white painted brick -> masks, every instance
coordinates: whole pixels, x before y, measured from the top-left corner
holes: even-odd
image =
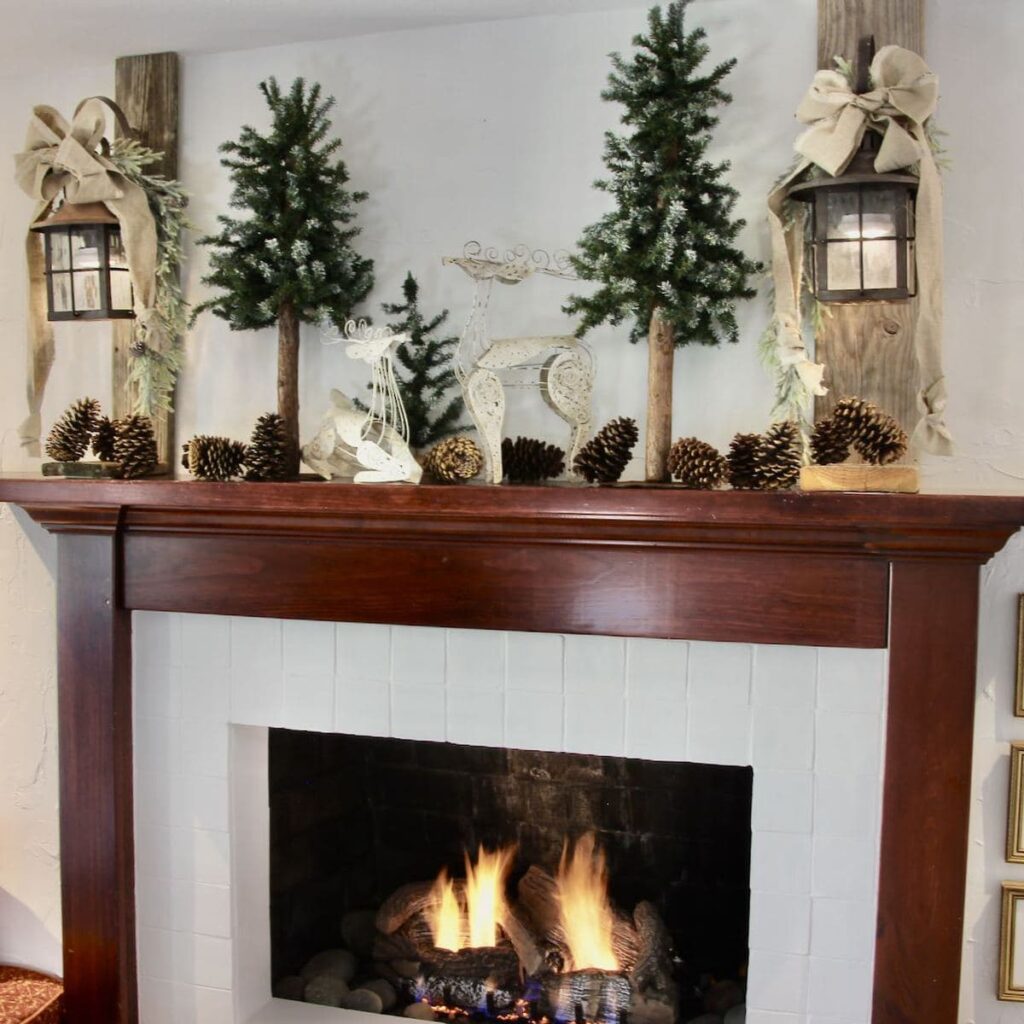
[[[139,991],[139,1008],[141,1024],[178,1024],[176,1017],[176,1008],[175,989],[181,987],[168,980],[149,977],[140,972],[138,983]],[[143,948],[140,936],[140,945],[139,949],[140,965],[143,961]]]
[[[228,778],[229,732],[230,728],[227,724],[227,711],[220,720],[210,719],[191,719],[183,718],[181,723],[182,745],[182,767],[185,774],[213,776],[223,778]]]
[[[181,617],[181,663],[184,668],[193,668],[197,667],[226,670],[230,663],[230,621],[226,616],[186,614]]]
[[[142,612],[134,612],[132,616],[133,649],[133,659],[137,671],[147,672],[152,669],[165,665],[181,666],[181,615],[174,613]]]
[[[805,1017],[801,1014],[783,1013],[772,1011],[753,1009],[748,1006],[746,1010],[745,1024],[805,1024]]]
[[[690,760],[701,763],[743,765],[750,764],[751,732],[751,709],[747,706],[735,706],[724,703],[697,703],[690,701],[688,708],[687,756]]]
[[[446,697],[442,687],[401,686],[396,683],[392,688],[392,703],[391,734],[397,738],[441,740],[445,737]]]
[[[174,785],[171,776],[163,772],[142,770],[137,768],[135,773],[134,788],[135,823],[137,827],[141,825],[151,825],[169,827],[175,822],[174,803],[173,797]]]
[[[505,673],[505,634],[495,631],[448,629],[447,634],[447,660],[446,681],[449,689],[499,693],[504,689]]]
[[[762,645],[754,648],[753,663],[753,702],[755,706],[799,708],[813,708],[815,703],[815,677],[818,652],[814,648]]]
[[[386,681],[355,679],[339,676],[335,681],[335,730],[349,734],[372,736],[389,736],[391,731],[390,686]]]
[[[339,677],[349,680],[389,681],[391,677],[391,655],[392,627],[386,625],[355,623],[337,623],[336,628],[336,672]]]
[[[231,992],[224,990],[197,986],[193,989],[194,1003],[188,1024],[226,1024],[233,1019],[233,1002]]]
[[[445,651],[446,631],[438,627],[393,627],[392,634],[392,681],[406,688],[413,686],[432,687],[445,685]]]
[[[813,1014],[806,1017],[806,1024],[871,1024],[867,1018],[854,1019],[848,1016],[837,1017],[830,1015],[823,1015]],[[804,1018],[801,1018],[801,1024],[803,1024]]]
[[[172,898],[172,888],[167,879],[143,874],[138,870],[136,876],[136,907],[139,927],[172,930],[174,926],[174,906]]]
[[[565,687],[567,693],[591,695],[596,698],[603,697],[619,697],[624,693],[625,679],[625,642],[622,638],[598,636],[572,635],[565,637]]]
[[[880,724],[878,716],[851,712],[818,711],[817,719],[816,770],[821,773],[836,774],[859,774],[878,777],[881,771],[880,752]]]
[[[749,645],[701,642],[691,642],[688,663],[688,696],[691,703],[711,703],[717,706],[747,706],[750,702],[750,694],[752,651]]]
[[[812,910],[811,953],[818,957],[870,961],[874,952],[875,908],[871,902],[821,899],[814,899]]]
[[[814,800],[815,832],[824,835],[874,837],[877,825],[877,817],[880,804],[880,780],[870,776],[828,775],[818,773],[815,777],[815,795]]]
[[[665,699],[654,696],[632,695],[627,700],[627,720],[626,755],[630,757],[670,761],[681,761],[687,759],[687,705],[682,699]]]
[[[447,695],[447,740],[451,742],[489,746],[504,746],[504,695],[500,692],[495,693],[466,691],[453,691]]]
[[[881,711],[885,684],[885,652],[873,650],[835,649],[821,649],[818,671],[818,707],[832,710],[842,710],[876,714]]]
[[[136,666],[134,673],[134,711],[136,719],[161,717],[178,718],[181,714],[182,697],[181,684],[181,668],[164,663],[147,667]]]
[[[780,707],[762,707],[754,709],[753,762],[758,768],[795,771],[810,771],[814,762],[815,735],[814,724],[814,712],[812,708]]]
[[[170,982],[175,980],[174,945],[175,933],[171,930],[146,927],[138,927],[139,956],[140,961],[145,964],[147,977]]]
[[[637,697],[685,700],[689,646],[687,642],[676,640],[641,638],[628,638],[627,643],[627,689],[631,699]]]
[[[262,663],[242,666],[232,666],[230,678],[231,700],[231,721],[236,724],[259,726],[281,725],[284,697],[284,681],[280,669]]]
[[[161,826],[138,823],[135,829],[135,846],[138,872],[153,878],[168,880],[173,876],[174,866],[174,830],[168,826]]]
[[[806,996],[808,962],[806,957],[763,952],[752,958],[749,967],[747,997],[747,1005],[750,1009],[803,1013]]]
[[[330,622],[297,621],[287,620],[283,626],[283,662],[285,673],[332,677],[335,673],[335,654],[336,632],[335,624]]]
[[[176,825],[199,829],[209,829],[227,832],[229,828],[229,807],[228,780],[224,778],[191,775],[180,777],[184,790],[184,798],[181,819],[175,821]]]
[[[231,668],[245,671],[272,670],[279,674],[283,666],[282,641],[284,621],[272,619],[231,617],[230,624]]]
[[[864,962],[811,958],[809,966],[807,1010],[816,1014],[841,1016],[848,1019],[866,1021],[869,1013],[872,989],[872,963]]]
[[[231,890],[228,886],[203,885],[179,880],[172,883],[171,890],[173,894],[172,927],[178,931],[185,931],[221,938],[229,938],[232,933]]]
[[[803,895],[811,891],[812,836],[785,833],[755,832],[752,837],[751,886],[752,891]]]
[[[227,832],[199,829],[176,829],[174,838],[175,848],[175,859],[178,866],[172,877],[204,884],[230,886],[230,837]]]
[[[177,932],[174,939],[175,972],[177,979],[185,983],[200,986],[226,989],[232,986],[232,953],[230,941],[226,939],[182,932]]]
[[[751,896],[749,946],[753,950],[802,955],[806,955],[810,947],[811,919],[811,898],[786,894],[755,892]]]
[[[565,751],[596,753],[613,756],[621,756],[624,752],[624,698],[620,696],[567,693],[565,708]]]
[[[840,899],[867,899],[873,891],[876,865],[876,844],[872,841],[846,837],[814,836],[813,896]]]
[[[182,668],[181,679],[181,716],[188,719],[226,722],[230,715],[230,668],[213,665],[194,665]]]
[[[534,691],[560,694],[563,690],[564,636],[553,634],[511,632],[507,634],[507,684],[510,691]]]
[[[140,717],[135,720],[133,742],[147,765],[156,770],[173,771],[181,762],[181,735],[180,720],[176,718],[150,718]]]
[[[284,680],[284,703],[282,724],[290,729],[330,732],[334,719],[335,688],[333,675],[328,673],[305,674],[287,673]]]
[[[809,773],[768,771],[757,767],[754,773],[752,811],[752,827],[756,830],[801,833],[809,834],[812,830],[813,816],[813,787],[814,777]]]
[[[563,697],[557,693],[520,693],[512,692],[507,695],[505,703],[506,725],[506,743],[512,748],[532,750],[561,751],[563,746]]]

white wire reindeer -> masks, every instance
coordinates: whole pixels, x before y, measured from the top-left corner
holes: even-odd
[[[409,425],[395,377],[392,359],[393,349],[409,339],[406,333],[392,334],[385,328],[372,328],[363,320],[346,322],[343,334],[335,330],[323,331],[327,343],[346,342],[345,351],[348,357],[371,366],[371,397],[368,409],[360,409],[338,389],[331,390],[332,405],[325,414],[318,433],[302,450],[304,462],[325,478],[352,477],[355,483],[394,482],[402,481],[419,482],[423,472],[409,448]]]
[[[549,406],[572,427],[567,463],[571,466],[589,431],[594,370],[590,352],[573,334],[495,339],[489,337],[488,312],[493,282],[514,286],[536,272],[572,281],[567,254],[556,253],[553,257],[543,250],[528,250],[524,245],[502,252],[492,248],[484,250],[478,242],[468,242],[461,257],[445,257],[442,263],[459,266],[475,283],[474,301],[456,352],[455,367],[468,411],[478,430],[487,456],[490,482],[499,484],[503,475],[501,445],[505,412],[505,389],[514,387],[538,389]]]

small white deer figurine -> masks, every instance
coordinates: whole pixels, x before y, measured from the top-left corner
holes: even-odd
[[[587,435],[591,420],[591,400],[594,372],[590,351],[573,335],[542,336],[493,339],[488,336],[488,308],[494,281],[513,286],[535,273],[573,280],[566,254],[551,256],[543,250],[528,250],[524,245],[500,254],[496,249],[483,250],[479,243],[468,242],[461,257],[444,257],[443,264],[458,266],[475,281],[474,302],[456,352],[455,367],[468,411],[478,430],[488,462],[489,480],[499,484],[503,476],[501,445],[505,411],[505,388],[524,387],[537,389],[550,407],[572,427],[567,463],[571,466]]]
[[[323,331],[328,344],[346,341],[345,349],[347,357],[369,364],[372,372],[371,398],[368,409],[360,409],[338,389],[331,390],[332,405],[325,414],[318,433],[302,450],[303,459],[311,468],[325,478],[352,477],[355,483],[419,481],[423,473],[408,445],[409,427],[394,373],[392,358],[393,349],[409,339],[406,333],[392,334],[385,328],[372,328],[363,320],[346,322],[343,336],[335,331]]]

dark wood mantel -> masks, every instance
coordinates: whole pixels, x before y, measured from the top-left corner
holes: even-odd
[[[72,1024],[135,1024],[137,1018],[132,830],[131,611],[140,609],[292,618],[854,647],[889,647],[889,698],[873,1024],[957,1024],[975,681],[979,569],[1024,522],[1024,497],[916,496],[687,492],[674,489],[462,487],[72,481],[0,476],[0,500],[16,504],[59,536],[58,591],[62,870],[66,999]]]

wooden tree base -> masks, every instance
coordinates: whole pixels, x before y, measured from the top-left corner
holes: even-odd
[[[919,491],[919,473],[916,467],[903,465],[881,466],[849,464],[823,466],[805,466],[800,471],[800,489],[807,491],[838,491],[915,493]]]

